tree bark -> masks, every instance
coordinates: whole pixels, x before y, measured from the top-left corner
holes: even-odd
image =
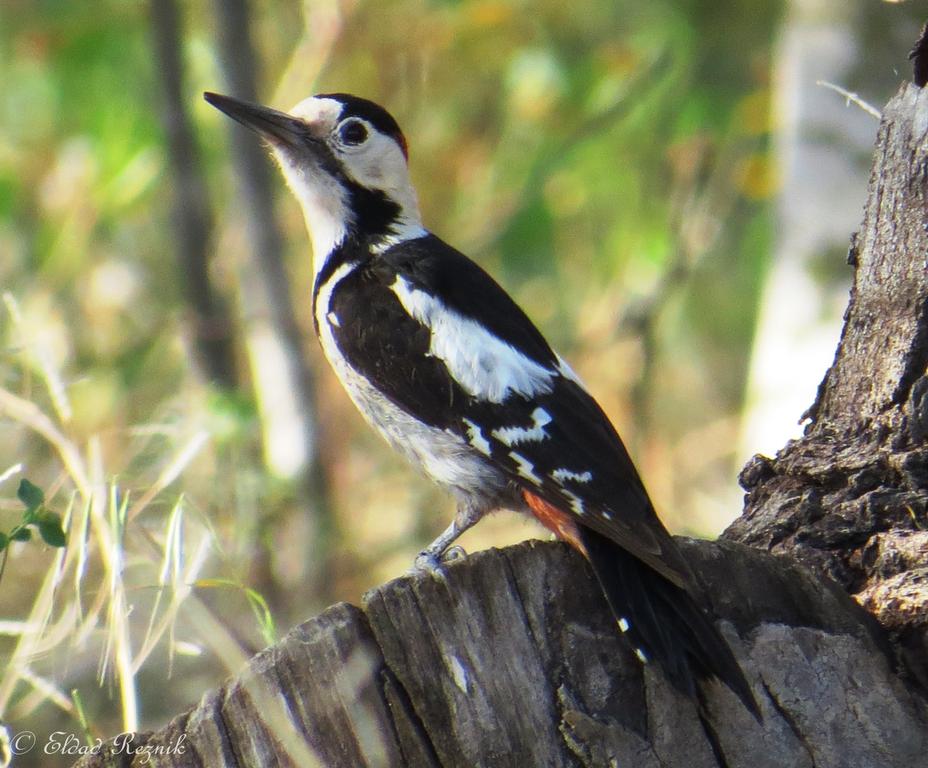
[[[819,392],[805,437],[787,446],[775,459],[755,458],[742,475],[748,493],[746,513],[726,534],[757,545],[681,541],[723,630],[754,688],[764,719],[758,724],[726,687],[712,686],[705,719],[654,670],[638,663],[618,632],[585,561],[563,545],[534,542],[473,555],[434,574],[409,575],[371,591],[362,608],[339,604],[292,631],[282,642],[254,657],[245,671],[154,734],[136,734],[133,749],[150,749],[133,757],[114,745],[79,765],[244,766],[628,766],[869,768],[928,767],[928,707],[916,680],[899,676],[895,654],[900,647],[914,675],[926,618],[924,546],[928,476],[928,316],[928,92],[907,85],[887,107],[880,133],[864,225],[851,250],[855,281],[841,345]]]
[[[740,479],[747,493],[745,512],[724,534],[727,538],[790,556],[833,578],[868,607],[893,634],[910,672],[928,684],[928,381],[928,91],[909,84],[887,106],[880,129],[863,224],[859,233],[853,237],[847,260],[854,268],[854,283],[837,354],[806,417],[809,421],[803,437],[790,443],[773,459],[757,455],[743,471]]]

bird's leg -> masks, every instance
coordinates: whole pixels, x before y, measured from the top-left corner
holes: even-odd
[[[463,533],[477,523],[483,516],[483,511],[473,504],[463,503],[458,507],[454,520],[430,545],[420,552],[415,561],[415,568],[423,570],[437,570],[443,562],[460,558],[465,554],[463,549],[458,546],[452,547],[453,542]]]

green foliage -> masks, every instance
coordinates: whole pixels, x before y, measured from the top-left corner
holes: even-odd
[[[44,493],[40,488],[24,478],[21,481],[17,491],[17,498],[27,507],[27,514],[34,514],[36,510],[43,505],[45,500]]]
[[[198,588],[204,589],[227,588],[241,592],[248,602],[264,642],[268,645],[274,644],[278,638],[278,633],[271,609],[263,595],[254,589],[232,580],[215,578],[201,579],[195,583]]]
[[[21,523],[14,527],[7,536],[9,541],[28,541],[31,537],[30,527],[35,527],[43,541],[50,546],[57,547],[66,547],[66,538],[62,526],[61,515],[45,507],[45,497],[43,491],[37,486],[24,478],[20,483],[17,493],[17,497],[25,507]]]
[[[8,533],[0,532],[0,580],[5,569],[8,555],[8,549],[11,542],[26,542],[32,539],[32,527],[37,530],[42,540],[49,546],[60,548],[66,547],[66,537],[62,526],[61,515],[45,507],[45,497],[42,490],[24,477],[20,482],[17,493],[18,498],[25,508],[22,514],[21,522],[14,526]]]

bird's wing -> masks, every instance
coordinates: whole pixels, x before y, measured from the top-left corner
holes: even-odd
[[[599,406],[507,293],[480,267],[433,236],[396,245],[345,278],[345,288],[332,294],[332,308],[338,320],[335,338],[347,361],[361,372],[391,401],[426,424],[457,433],[521,488],[609,538],[680,586],[688,582],[688,569],[668,533],[661,524],[622,441]]]
[[[552,378],[550,392],[540,392],[528,398],[515,397],[500,405],[472,402],[464,435],[473,443],[481,440],[494,461],[520,487],[558,509],[571,515],[574,522],[590,528],[612,540],[679,586],[689,583],[689,569],[672,540],[657,517],[647,493],[621,440],[608,419],[583,386],[572,377],[559,374]]]

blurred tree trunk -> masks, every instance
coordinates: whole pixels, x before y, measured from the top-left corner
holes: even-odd
[[[775,50],[772,105],[773,123],[773,167],[780,186],[774,206],[774,238],[770,267],[762,293],[749,376],[740,461],[753,452],[774,452],[789,438],[799,435],[798,418],[812,401],[822,371],[833,357],[849,284],[844,261],[848,233],[856,226],[864,199],[868,155],[879,120],[817,82],[826,81],[853,89],[853,70],[861,51],[862,3],[858,0],[789,0]]]
[[[200,157],[187,112],[188,93],[184,87],[181,22],[175,0],[150,0],[150,13],[157,70],[160,76],[163,98],[160,112],[166,136],[174,197],[173,217],[175,236],[178,263],[193,330],[193,344],[197,362],[204,376],[220,387],[232,389],[237,385],[232,321],[226,306],[210,281],[209,266],[213,224],[207,188],[201,169]]]
[[[317,595],[324,586],[322,577],[334,532],[326,476],[319,456],[314,380],[303,350],[303,339],[295,314],[283,259],[283,238],[275,218],[273,187],[266,153],[254,136],[235,124],[230,125],[231,158],[239,179],[241,215],[245,223],[250,257],[239,273],[239,290],[245,325],[246,343],[262,425],[265,460],[270,471],[277,476],[299,482],[309,521],[304,573],[301,580]],[[250,34],[250,18],[247,0],[216,0],[214,7],[218,22],[220,55],[227,92],[239,98],[257,102],[257,62]],[[257,586],[262,591],[273,583]]]
[[[788,0],[773,63],[773,166],[779,185],[774,212],[774,236],[771,263],[762,292],[747,390],[739,462],[756,452],[772,453],[801,431],[797,419],[812,402],[821,373],[830,362],[840,331],[849,280],[845,264],[847,233],[857,224],[863,203],[870,151],[879,119],[820,81],[843,88],[874,104],[880,104],[903,70],[905,52],[923,19],[924,6],[916,3],[900,4],[888,10],[885,4],[851,0]]]

